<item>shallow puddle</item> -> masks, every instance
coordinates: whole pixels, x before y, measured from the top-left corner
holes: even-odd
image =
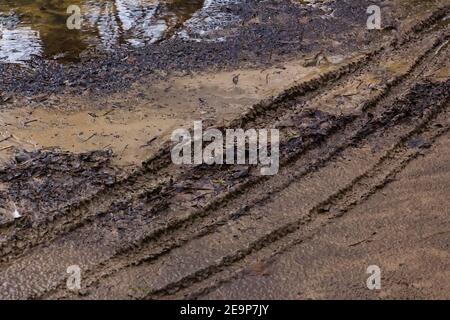
[[[170,36],[175,30],[205,5],[204,0],[48,0],[2,0],[0,4],[0,62],[15,63],[22,63],[38,56],[63,62],[76,62],[91,49],[106,51],[111,50],[119,45],[128,45],[134,47],[139,47],[149,43],[157,42]],[[79,26],[76,17],[81,17]]]

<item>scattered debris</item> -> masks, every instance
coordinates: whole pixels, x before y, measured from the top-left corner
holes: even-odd
[[[14,205],[14,210],[12,214],[12,216],[14,219],[18,219],[22,217],[22,216],[19,212],[15,204]]]
[[[158,136],[156,136],[152,138],[143,145],[142,144],[141,148],[150,146],[156,139],[157,141]]]
[[[235,75],[232,80],[235,85],[237,85],[239,81],[239,78],[240,74],[236,75]]]

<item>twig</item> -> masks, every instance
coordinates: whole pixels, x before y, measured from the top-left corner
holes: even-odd
[[[111,113],[115,111],[115,109],[112,109],[106,112],[102,115],[103,117],[106,116]]]
[[[34,120],[30,120],[23,123],[24,125],[25,126],[31,123],[39,121],[36,119],[32,119]]]
[[[443,48],[448,44],[449,40],[446,41],[436,50],[434,55],[437,55],[442,49]]]
[[[156,136],[154,137],[148,141],[143,145],[140,146],[141,148],[150,146],[158,137]]]
[[[121,152],[119,158],[120,159],[122,159],[122,157],[127,149],[129,145],[127,144]]]
[[[0,149],[0,151],[2,151],[10,149],[14,147],[13,145],[9,145],[11,146],[7,146]]]
[[[1,143],[10,139],[14,136],[11,135],[10,136],[5,138],[1,140],[0,139],[0,143]]]
[[[85,140],[84,139],[83,143],[88,141],[97,135],[97,133],[95,133],[93,134]]]

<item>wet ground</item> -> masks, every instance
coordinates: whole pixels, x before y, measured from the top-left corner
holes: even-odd
[[[107,49],[98,30],[100,23],[86,26],[87,49],[63,52],[42,37],[40,53],[20,63],[0,63],[2,92],[0,152],[3,168],[0,172],[1,223],[0,228],[0,296],[4,298],[132,298],[137,299],[208,298],[448,298],[449,253],[447,244],[448,154],[450,67],[448,1],[378,1],[383,9],[384,30],[368,31],[366,27],[368,1],[208,1],[170,15],[179,23],[165,23],[168,31],[158,42],[133,29],[122,28],[114,50]],[[271,177],[260,176],[258,168],[244,166],[182,167],[171,164],[168,136],[175,127],[191,127],[194,119],[222,128],[280,128],[281,137],[281,173]],[[378,264],[383,271],[383,290],[372,292],[365,285],[367,264]],[[65,288],[67,266],[77,264],[83,269],[82,289],[73,293]],[[112,1],[103,1],[105,7],[114,3],[116,24],[126,25],[123,12],[132,12]],[[46,21],[58,14],[47,4],[44,11],[24,1],[22,9],[43,11]],[[163,17],[165,12],[176,12],[177,2],[160,2],[156,17]],[[27,22],[22,12],[17,28],[38,27],[40,22]],[[139,7],[151,8],[156,2]],[[129,39],[143,40],[139,45]]]
[[[348,52],[348,50],[363,49],[374,37],[373,33],[364,32],[364,26],[366,22],[365,1],[342,2],[337,9],[334,1],[327,5],[307,5],[292,1],[274,1],[264,2],[248,0],[238,1],[211,0],[207,2],[179,27],[175,33],[164,41],[143,47],[139,50],[128,46],[122,46],[110,51],[105,51],[96,46],[86,52],[78,64],[63,64],[37,56],[28,62],[29,68],[20,67],[14,64],[0,64],[0,70],[3,75],[0,84],[5,92],[3,99],[11,100],[10,94],[27,95],[68,91],[76,92],[87,89],[103,93],[127,88],[136,80],[145,77],[161,78],[161,73],[190,72],[207,68],[236,68],[243,65],[259,66],[276,63],[290,55],[307,54],[322,48],[322,41],[331,41],[331,45],[326,48],[334,54]],[[357,42],[343,42],[343,31],[352,28],[358,28],[357,36],[361,39]],[[386,16],[386,23],[393,23]]]

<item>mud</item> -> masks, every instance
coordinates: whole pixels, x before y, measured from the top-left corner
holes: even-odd
[[[100,187],[114,183],[118,173],[109,164],[111,157],[111,152],[94,152],[77,155],[66,153],[47,151],[39,151],[35,152],[22,152],[15,154],[15,163],[5,167],[0,172],[0,181],[3,190],[8,190],[5,194],[0,195],[2,199],[4,210],[10,210],[2,214],[2,218],[10,221],[1,221],[2,225],[13,221],[13,203],[21,216],[30,217],[34,221],[44,220],[46,216],[39,216],[49,210],[57,210],[59,206],[70,201],[77,201],[98,191]]]
[[[88,63],[111,63],[107,81],[102,81],[105,72],[82,89],[77,82],[66,87],[34,78],[25,84],[17,72],[14,90],[2,111],[4,124],[5,168],[0,174],[0,196],[13,205],[5,206],[6,213],[19,209],[20,216],[2,217],[0,229],[0,297],[12,299],[52,299],[307,298],[448,298],[448,248],[445,237],[448,220],[446,206],[450,88],[449,8],[447,1],[387,1],[382,6],[390,9],[389,28],[371,33],[361,26],[367,21],[357,13],[368,4],[363,1],[332,1],[301,6],[296,2],[246,2],[227,4],[228,12],[247,21],[205,35],[205,41],[186,41],[194,35],[185,32],[183,40],[173,38],[130,54],[158,75],[153,77],[135,69],[124,71],[126,62],[115,64],[115,57],[47,70],[52,76],[61,77],[87,70]],[[179,166],[172,164],[167,136],[175,126],[191,126],[193,118],[219,128],[278,128],[280,132],[280,172],[273,176],[261,176],[256,166]],[[383,270],[383,291],[372,292],[365,287],[367,265],[378,264]],[[71,291],[66,288],[67,267],[76,264],[83,270],[82,290]],[[306,12],[305,28],[289,28]],[[165,54],[152,61],[151,50],[159,50]],[[55,144],[66,151],[40,150]],[[107,88],[118,92],[107,95],[96,90]],[[246,52],[246,45],[257,39],[261,41]],[[292,42],[297,33],[303,37],[301,43]],[[120,83],[130,73],[129,84]],[[168,60],[178,53],[180,60]],[[13,70],[13,66],[2,66],[3,70]],[[226,41],[206,41],[219,37]]]
[[[28,68],[7,64],[0,64],[0,86],[4,92],[22,95],[61,92],[62,90],[77,91],[88,88],[100,93],[127,88],[134,81],[143,77],[160,77],[158,70],[165,72],[203,70],[207,68],[234,68],[244,65],[262,66],[285,59],[289,55],[307,54],[322,48],[324,39],[334,45],[325,47],[333,55],[353,50],[361,50],[366,43],[370,43],[373,35],[365,31],[366,15],[365,11],[370,2],[365,0],[332,2],[325,6],[306,6],[294,1],[224,1],[224,5],[216,4],[214,14],[219,17],[223,14],[235,16],[225,28],[220,28],[216,37],[226,41],[186,41],[183,37],[175,36],[161,42],[136,50],[117,48],[112,52],[100,52],[89,55],[78,64],[63,65],[57,62],[40,59],[30,61]],[[348,31],[352,31],[352,41],[344,41]],[[188,33],[193,28],[188,25],[184,31]],[[329,13],[333,11],[333,16],[327,17]]]
[[[389,185],[372,197],[365,203],[351,210],[342,217],[337,218],[307,239],[271,257],[256,258],[236,276],[200,292],[198,298],[205,299],[310,299],[448,299],[450,286],[448,278],[449,269],[448,234],[448,181],[449,177],[448,158],[449,133],[438,139],[435,145],[426,155],[415,160]],[[368,290],[365,286],[369,274],[365,273],[367,266],[377,264],[382,270],[382,290]]]
[[[112,95],[106,99],[100,98],[92,98],[89,94],[80,97],[66,94],[61,96],[52,96],[42,101],[31,101],[24,107],[19,104],[15,107],[0,111],[2,128],[0,132],[4,140],[0,145],[9,148],[0,152],[0,161],[4,163],[19,150],[35,151],[44,148],[57,147],[65,151],[77,153],[106,149],[113,150],[113,163],[125,170],[139,165],[157,151],[162,142],[168,139],[173,130],[182,126],[191,126],[192,122],[199,119],[210,121],[223,125],[247,111],[255,104],[297,84],[303,83],[337,69],[356,58],[349,57],[337,57],[335,62],[313,67],[303,67],[305,59],[294,59],[262,70],[258,69],[241,68],[237,71],[227,71],[200,73],[168,77],[163,81],[154,81],[150,87],[145,84],[136,84],[125,95],[121,93]],[[237,86],[232,80],[237,74],[240,78]],[[71,104],[65,106],[66,101]]]

